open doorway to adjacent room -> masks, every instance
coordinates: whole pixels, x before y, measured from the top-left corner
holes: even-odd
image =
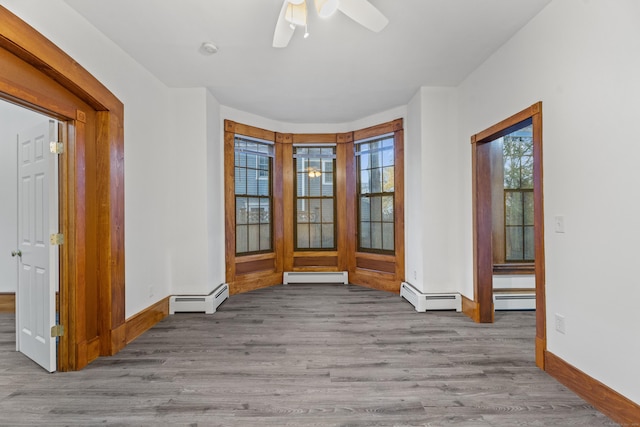
[[[466,301],[464,312],[478,322],[494,322],[494,277],[505,275],[515,278],[533,274],[534,288],[522,288],[535,295],[536,324],[536,364],[544,370],[544,352],[546,348],[544,246],[542,159],[542,103],[540,102],[471,137],[472,144],[474,283],[474,301]],[[520,290],[517,285],[511,289]]]
[[[59,232],[58,149],[64,136],[63,124],[52,118],[20,106],[0,100],[0,198],[4,201],[0,207],[0,296],[5,311],[13,311],[16,333],[16,349],[50,372],[57,370],[57,348],[54,327],[59,317],[56,300],[59,290],[59,256],[57,236]]]

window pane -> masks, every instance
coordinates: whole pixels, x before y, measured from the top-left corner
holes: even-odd
[[[260,199],[256,198],[250,198],[248,199],[249,209],[249,217],[248,222],[251,224],[255,224],[259,223],[260,213]]]
[[[371,178],[370,177],[370,170],[362,170],[360,174],[360,193],[363,194],[367,194],[371,192],[370,187],[371,189],[370,182]]]
[[[248,252],[260,251],[260,225],[256,224],[248,225]]]
[[[308,247],[315,248],[321,248],[322,237],[321,233],[322,229],[320,224],[309,224],[309,234],[310,246]]]
[[[309,206],[309,218],[310,222],[320,222],[321,214],[321,200],[319,199],[310,199],[308,200]]]
[[[523,225],[523,217],[522,194],[519,192],[505,192],[505,221],[506,225]]]
[[[394,250],[394,223],[383,223],[383,250]]]
[[[374,168],[379,168],[381,167],[383,163],[382,156],[382,152],[377,151],[379,152],[374,152],[370,154],[371,163],[371,167]]]
[[[331,248],[335,247],[334,238],[334,228],[333,224],[323,224],[322,227],[322,247],[325,248]]]
[[[506,237],[505,241],[506,247],[506,260],[512,261],[517,260],[523,260],[523,231],[522,227],[506,227]]]
[[[524,229],[524,260],[535,260],[534,231],[534,226],[525,226]]]
[[[387,221],[394,222],[394,197],[390,196],[383,196],[382,199],[382,220]]]
[[[383,170],[383,184],[382,191],[387,192],[393,192],[394,190],[394,167],[385,167]]]
[[[321,221],[324,223],[333,223],[334,221],[334,203],[333,199],[325,199],[323,200],[322,201],[322,216]]]
[[[265,224],[269,224],[270,222],[270,206],[269,199],[267,198],[263,198],[261,199],[260,200],[260,223]]]
[[[525,156],[527,157],[522,157],[521,162],[521,188],[532,189],[533,187],[533,156]]]
[[[367,197],[361,197],[360,208],[360,217],[361,221],[369,221],[371,220],[371,216],[370,199]]]
[[[380,197],[372,197],[370,198],[371,206],[371,221],[375,221],[379,222],[382,221],[382,198]]]
[[[314,197],[322,196],[321,195],[321,176],[315,176],[313,177],[309,177],[309,196]]]
[[[374,249],[382,249],[382,224],[380,223],[372,222],[371,225],[371,248]]]
[[[300,222],[297,226],[297,247],[300,248],[309,248],[310,241],[309,234],[309,229],[307,224],[300,224]]]
[[[237,166],[246,167],[246,154],[238,152],[239,153],[235,153],[235,165]]]
[[[524,202],[524,225],[534,225],[534,203],[533,192],[523,192]]]
[[[248,251],[247,240],[247,225],[240,225],[236,227],[236,253],[242,253]]]
[[[308,201],[304,199],[298,199],[297,202],[297,222],[300,223],[304,223],[309,222]]]
[[[246,224],[248,220],[248,204],[246,198],[236,197],[236,224]]]
[[[394,165],[394,153],[392,149],[387,149],[383,151],[383,157],[382,166],[386,166],[385,167]]]
[[[359,168],[362,170],[369,169],[370,167],[369,155],[367,154],[363,154],[359,156],[359,164],[360,162]]]
[[[235,167],[235,194],[247,194],[246,185],[246,169]]]
[[[261,225],[260,226],[260,250],[269,250],[271,247],[271,241],[270,224],[263,224]]]
[[[268,175],[268,173],[265,177],[264,172],[266,171],[257,171],[258,173],[257,186],[258,188],[257,195],[264,196],[268,196],[270,193]]]
[[[381,168],[371,169],[371,193],[378,193],[382,192],[382,170]]]
[[[371,233],[370,229],[372,223],[363,221],[360,225],[360,246],[363,248],[371,248]]]
[[[300,197],[308,196],[308,186],[309,188],[308,179],[308,175],[306,172],[302,172],[297,174],[297,183],[296,181],[297,189],[297,196]]]
[[[257,156],[254,154],[246,154],[246,164],[248,168],[257,168],[258,165],[257,160]]]

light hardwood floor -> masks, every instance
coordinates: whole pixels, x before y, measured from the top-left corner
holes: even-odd
[[[189,425],[196,426],[519,426],[610,426],[614,423],[534,365],[534,312],[497,312],[495,325],[477,324],[458,312],[418,313],[399,296],[355,286],[333,285],[293,285],[268,288],[233,296],[214,314],[177,314],[168,317],[115,356],[101,358],[79,372],[49,374],[15,351],[14,315],[0,314],[0,425]]]

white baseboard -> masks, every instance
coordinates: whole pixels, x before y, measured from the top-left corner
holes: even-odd
[[[400,296],[413,305],[416,311],[421,312],[425,312],[429,310],[453,310],[460,312],[462,308],[461,297],[459,293],[423,293],[417,290],[417,289],[407,282],[401,282]]]
[[[229,288],[228,284],[224,283],[215,288],[209,295],[175,295],[170,297],[169,304],[169,314],[173,314],[179,312],[203,312],[206,314],[213,314],[216,310],[225,300],[229,298]]]
[[[502,292],[500,293],[494,293],[493,298],[495,310],[536,310],[536,296],[535,292],[522,293],[524,292],[514,293]]]
[[[348,271],[341,271],[337,272],[283,272],[283,284],[285,285],[297,283],[335,283],[348,284]]]

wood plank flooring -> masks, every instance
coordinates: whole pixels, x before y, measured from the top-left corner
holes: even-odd
[[[535,314],[531,312],[497,312],[495,325],[476,324],[462,314],[453,312],[418,313],[397,295],[349,285],[293,285],[268,288],[233,296],[212,315],[182,313],[168,317],[115,356],[101,358],[79,372],[49,374],[15,351],[14,315],[0,314],[0,425],[136,425],[265,426],[610,426],[614,423],[534,365]]]

